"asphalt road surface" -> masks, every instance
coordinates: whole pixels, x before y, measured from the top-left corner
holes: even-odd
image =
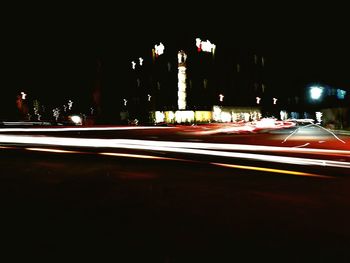
[[[350,178],[345,175],[328,177],[308,177],[219,167],[204,163],[167,160],[149,160],[90,155],[66,155],[19,151],[1,151],[0,165],[1,169],[0,181],[1,227],[2,251],[9,254],[12,259],[25,255],[27,259],[43,259],[49,261],[59,258],[81,259],[92,258],[103,262],[108,257],[114,262],[250,262],[254,261],[295,262],[348,262],[350,242]]]

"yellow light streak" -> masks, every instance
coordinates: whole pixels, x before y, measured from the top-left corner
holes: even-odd
[[[295,171],[278,169],[267,168],[261,167],[247,166],[230,164],[218,163],[211,163],[214,165],[231,168],[241,169],[258,171],[285,174],[301,176],[313,177],[322,178],[326,178],[328,179],[333,178],[335,177],[321,175],[309,173]]]

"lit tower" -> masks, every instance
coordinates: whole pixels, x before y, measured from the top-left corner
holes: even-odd
[[[187,56],[185,52],[181,50],[181,51],[178,52],[178,108],[179,110],[183,110],[186,109],[186,62]]]

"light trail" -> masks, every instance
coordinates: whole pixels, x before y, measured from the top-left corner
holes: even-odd
[[[300,176],[312,177],[325,178],[330,179],[335,177],[330,176],[318,175],[319,174],[308,173],[296,171],[287,170],[277,169],[268,168],[251,166],[235,165],[231,164],[217,163],[211,163],[214,165],[230,168],[241,169],[258,171],[267,172],[277,173],[282,174],[286,174]]]
[[[127,130],[131,130],[152,129],[167,129],[176,128],[174,127],[169,127],[155,126],[157,127],[149,126],[137,126],[135,127],[85,127],[57,128],[0,128],[0,133],[5,132],[51,132],[72,131],[110,131]]]
[[[71,151],[58,149],[42,148],[25,148],[25,150],[34,151],[46,152],[61,153],[81,153],[83,152],[75,151]]]
[[[166,152],[190,154],[202,155],[220,157],[234,158],[254,160],[269,162],[285,163],[290,164],[323,166],[343,168],[350,168],[350,162],[344,162],[319,159],[304,158],[262,154],[234,152],[230,152],[226,150],[242,150],[261,151],[269,149],[276,152],[281,150],[285,147],[254,146],[252,145],[234,145],[206,143],[177,142],[167,141],[150,141],[123,139],[95,139],[73,138],[51,137],[27,136],[5,135],[0,135],[0,142],[7,143],[58,146],[81,147],[106,148],[122,149],[141,150]],[[306,151],[316,153],[320,151],[319,149],[287,148],[291,151]],[[350,151],[326,150],[322,150],[324,152],[340,152],[349,155]]]
[[[324,130],[329,133],[333,136],[339,141],[345,144],[346,144],[346,142],[342,140],[331,131],[317,124],[316,124],[310,123],[312,124],[309,124],[305,126],[300,127],[294,131],[283,140],[282,143],[284,143],[292,136],[298,132],[302,129],[307,128],[313,126],[315,126],[319,128]]]
[[[109,156],[122,157],[135,158],[148,159],[165,160],[183,160],[181,159],[173,158],[163,157],[147,155],[134,154],[118,153],[103,152],[98,154],[103,155]]]

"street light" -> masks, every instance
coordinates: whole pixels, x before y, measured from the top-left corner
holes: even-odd
[[[148,97],[148,101],[151,101],[151,97],[153,97],[149,94],[147,95]]]
[[[128,99],[123,99],[124,105],[125,106],[126,106],[128,101],[126,100]]]
[[[164,52],[165,47],[164,46],[162,43],[161,41],[159,45],[155,45],[154,52],[156,55],[157,58],[158,56],[163,54]]]
[[[136,64],[133,60],[131,63],[132,65],[132,69],[134,69],[135,71]]]
[[[275,105],[277,102],[277,98],[273,98],[273,104]]]
[[[260,97],[256,97],[256,103],[259,104],[260,104],[261,98]]]
[[[224,97],[224,95],[222,94],[220,94],[219,97],[220,102],[222,102]]]
[[[25,92],[21,92],[21,96],[22,100],[25,100],[27,95]]]
[[[313,100],[319,100],[323,94],[324,88],[320,86],[311,86],[309,89],[310,94],[310,98]]]

